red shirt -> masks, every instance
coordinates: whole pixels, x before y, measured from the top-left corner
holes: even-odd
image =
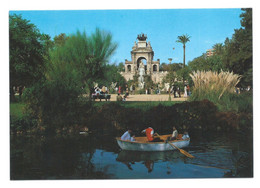
[[[149,127],[150,128],[148,128],[145,130],[148,141],[153,141],[154,140],[153,136],[154,130],[153,129]]]

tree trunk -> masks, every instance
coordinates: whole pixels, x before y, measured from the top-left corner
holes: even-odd
[[[183,68],[185,68],[185,45],[183,45],[183,52],[184,50],[183,59]]]
[[[184,53],[183,58],[183,68],[185,68],[185,45],[184,43],[183,48]],[[183,76],[183,85],[185,85],[184,73]]]

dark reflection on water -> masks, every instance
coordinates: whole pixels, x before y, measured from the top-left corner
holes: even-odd
[[[108,136],[100,138],[89,135],[59,136],[51,138],[28,136],[19,136],[15,137],[11,136],[10,144],[11,156],[10,160],[11,166],[10,176],[12,180],[57,179],[113,179],[176,178],[210,178],[233,177],[253,177],[253,153],[252,136],[245,136],[225,134],[208,133],[204,135],[200,132],[195,133],[191,133],[192,138],[190,146],[184,149],[196,157],[195,159],[189,159],[177,151],[159,152],[145,152],[121,151],[117,145],[114,138]]]

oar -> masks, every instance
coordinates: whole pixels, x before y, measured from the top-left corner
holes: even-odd
[[[180,152],[181,153],[190,158],[196,158],[194,156],[190,154],[186,151],[182,149],[179,148],[173,144],[169,142],[166,142],[169,144],[173,147],[179,150]]]
[[[186,151],[182,149],[178,148],[178,147],[171,143],[166,141],[166,143],[170,144],[171,146],[179,150],[181,153],[190,158],[196,158],[194,156],[190,154]],[[158,133],[154,133],[156,134],[160,137],[161,137]]]

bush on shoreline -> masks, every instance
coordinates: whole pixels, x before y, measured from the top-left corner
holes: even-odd
[[[83,105],[78,106],[70,110],[75,115],[62,118],[50,124],[41,124],[39,119],[29,115],[25,115],[21,118],[15,118],[11,116],[11,130],[12,134],[29,132],[34,134],[41,133],[50,134],[49,130],[51,129],[53,133],[58,134],[78,133],[81,131],[87,130],[99,135],[106,134],[117,135],[118,131],[121,135],[127,128],[131,128],[136,131],[136,134],[140,136],[140,132],[145,128],[151,126],[160,134],[167,134],[172,131],[172,126],[176,126],[178,130],[183,131],[201,130],[206,131],[211,130],[215,131],[219,130],[223,131],[236,130],[252,130],[253,119],[252,114],[250,111],[237,113],[235,112],[220,112],[215,104],[207,100],[200,101],[184,102],[171,105],[160,104],[158,105],[152,105],[148,108],[125,107],[121,103],[115,102],[109,102],[97,107],[93,106]],[[49,119],[50,122],[53,119]]]

